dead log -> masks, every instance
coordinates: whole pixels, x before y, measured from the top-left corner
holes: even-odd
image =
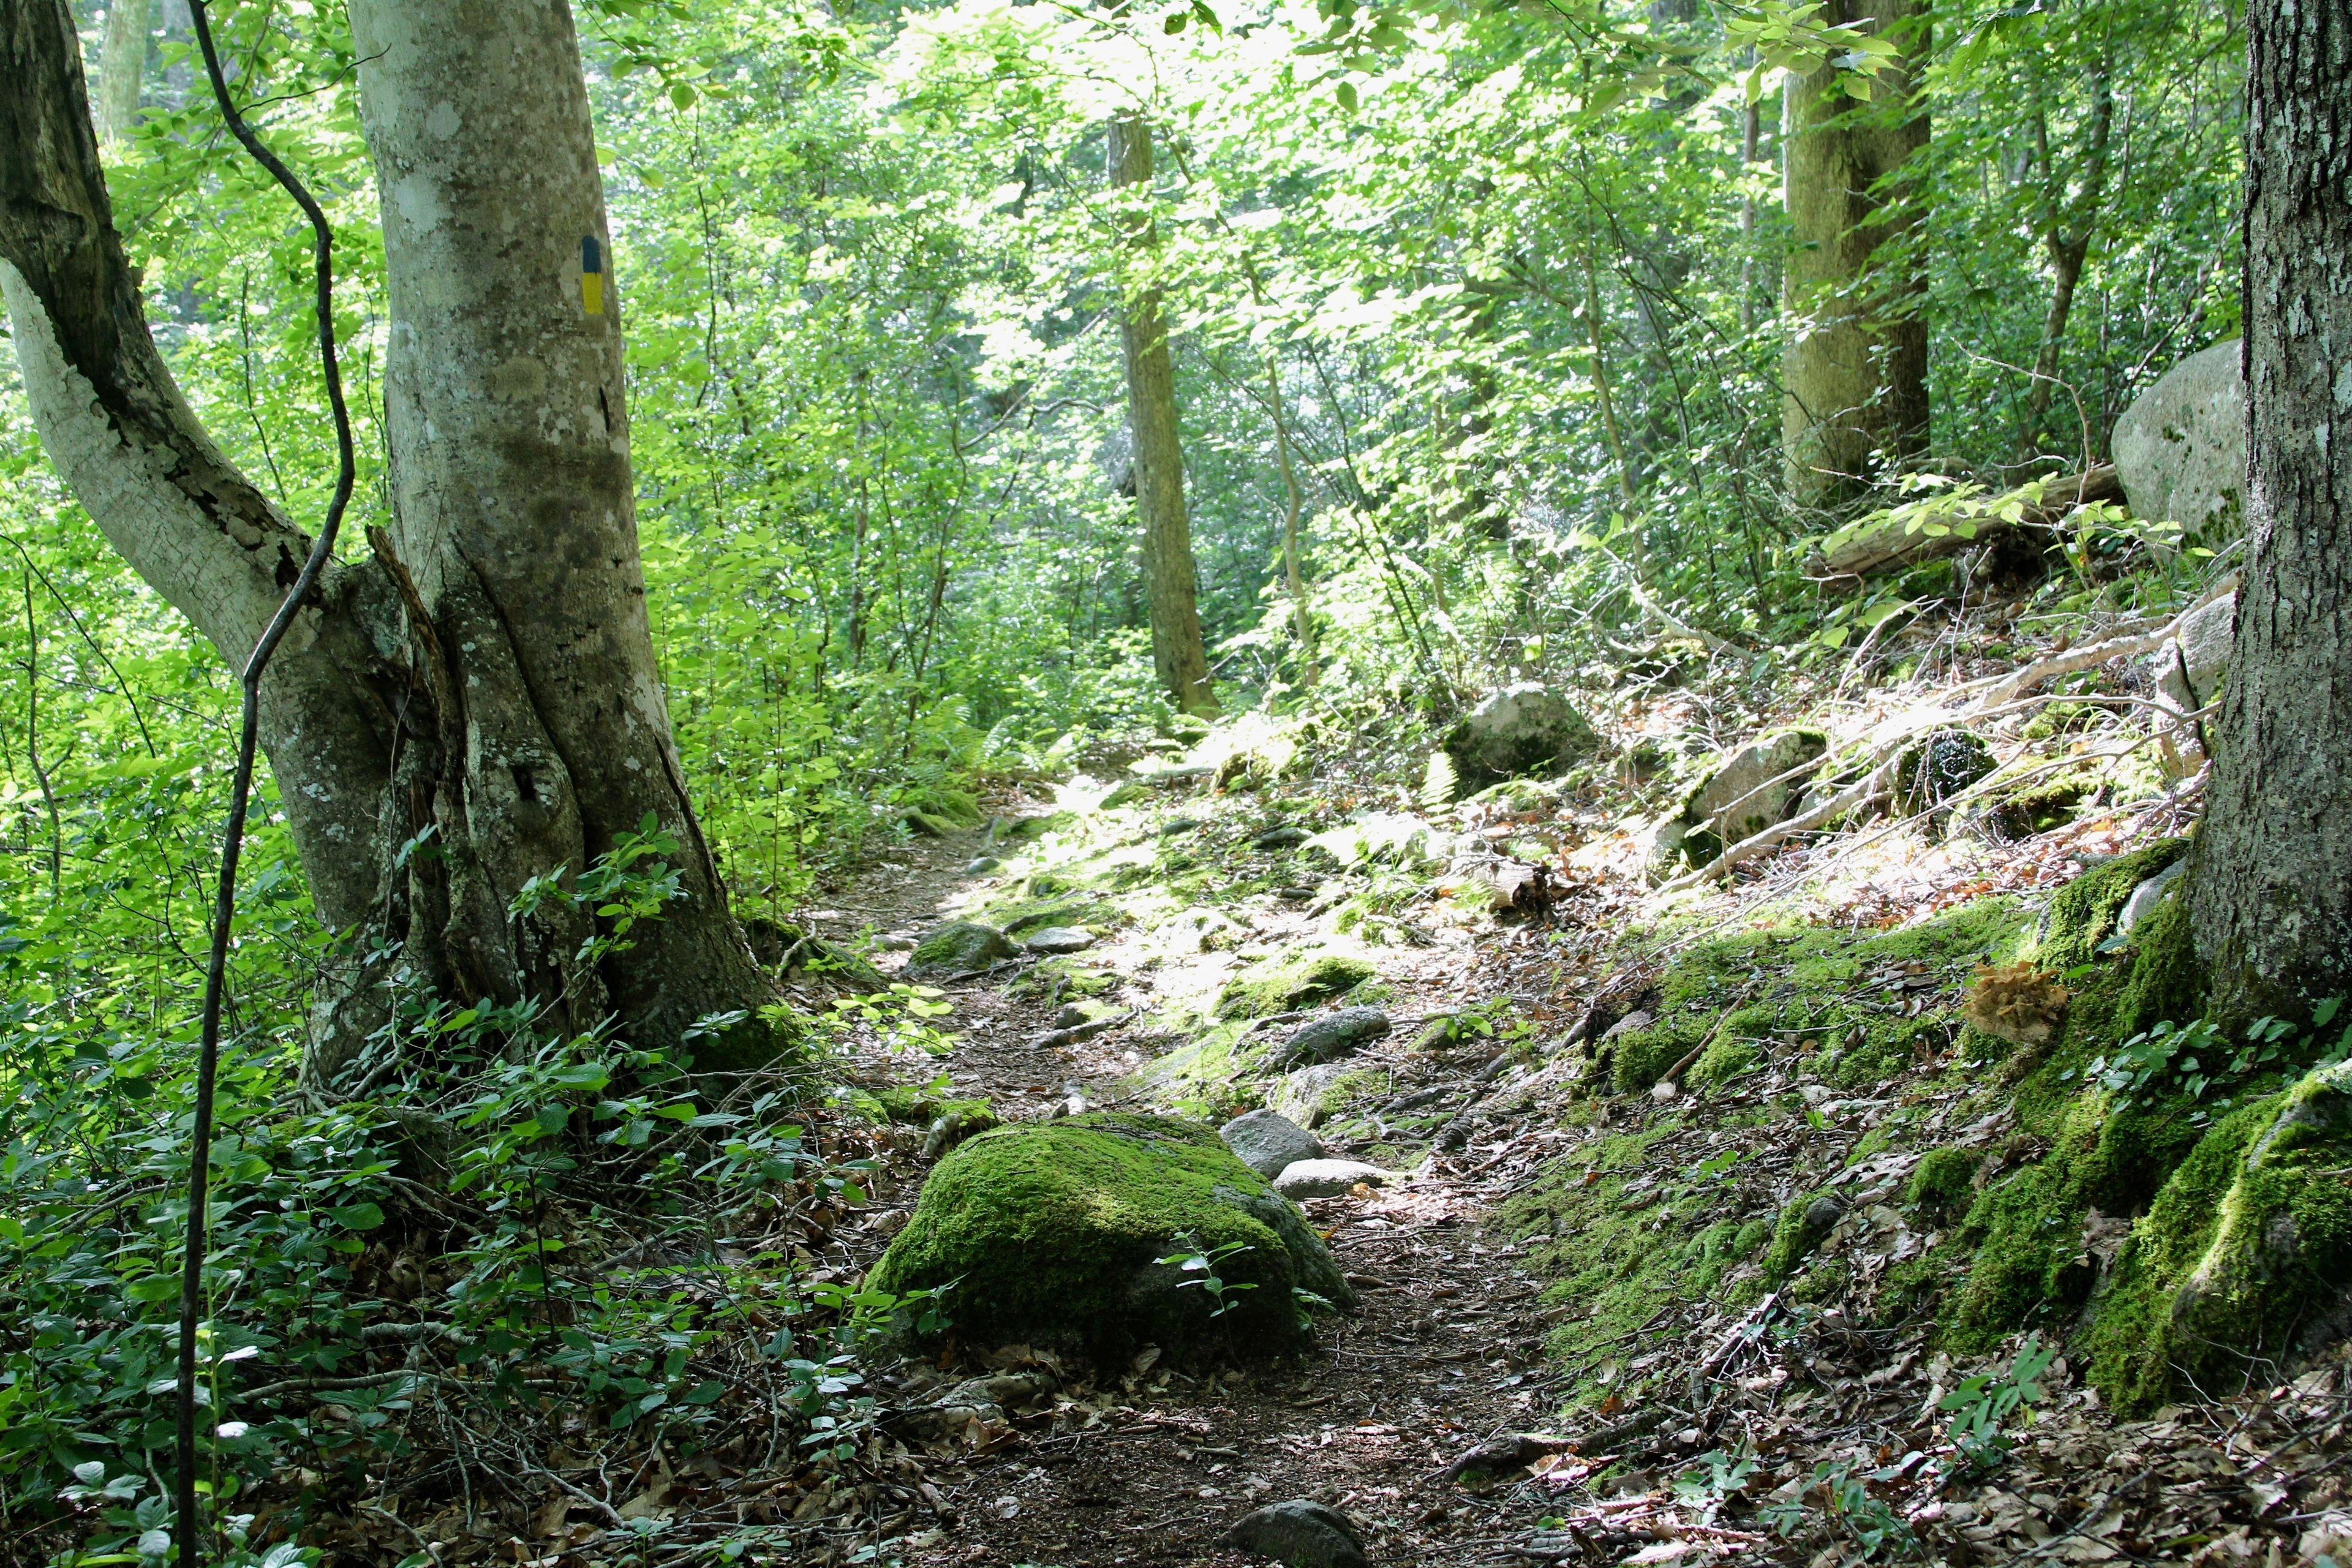
[[[1823,538],[1808,556],[1807,574],[1817,578],[1853,578],[1898,569],[1952,553],[2017,530],[2051,530],[2081,505],[2120,499],[2124,493],[2116,468],[2102,463],[2080,472],[2035,480],[1999,495],[1963,493],[1930,498],[1872,513]]]

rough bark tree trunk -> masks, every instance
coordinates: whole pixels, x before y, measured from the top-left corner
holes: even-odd
[[[1142,521],[1144,577],[1156,671],[1160,682],[1185,712],[1213,712],[1216,709],[1197,611],[1197,573],[1190,538],[1172,366],[1159,289],[1147,288],[1131,296],[1122,315],[1121,338],[1128,385],[1138,509]],[[1139,118],[1121,118],[1110,126],[1108,159],[1114,186],[1148,185],[1153,176],[1150,127]],[[1132,242],[1142,251],[1155,247],[1157,236],[1148,221],[1138,227]]]
[[[2199,952],[2210,969],[2213,1016],[2230,1025],[2263,1014],[2305,1015],[2314,1000],[2352,994],[2352,16],[2343,5],[2252,0],[2246,16],[2250,47],[2242,352],[2248,395],[2248,561],[2236,602],[2236,647],[2218,722],[2210,802],[2192,882],[2191,914]]]
[[[150,43],[150,0],[113,0],[108,9],[100,64],[100,90],[98,110],[100,132],[110,140],[127,136],[136,121]]]
[[[1853,498],[1891,465],[1923,449],[1928,432],[1926,326],[1917,308],[1921,284],[1911,266],[1889,261],[1919,217],[1898,172],[1927,141],[1928,122],[1915,85],[1928,24],[1926,0],[1831,0],[1820,22],[1857,26],[1898,46],[1900,51],[1878,77],[1866,105],[1845,94],[1853,73],[1829,62],[1787,79],[1784,142],[1784,201],[1790,229],[1782,290],[1793,328],[1783,363],[1783,453],[1786,485],[1796,504],[1825,507]]]
[[[585,309],[582,239],[604,245],[604,216],[576,43],[563,0],[377,4],[354,5],[363,108],[383,194],[393,326],[386,376],[396,523],[370,529],[375,556],[334,566],[270,668],[262,689],[262,737],[321,921],[355,935],[322,986],[304,1079],[320,1096],[346,1088],[398,971],[459,1000],[550,1000],[572,1027],[614,1010],[637,1044],[674,1047],[701,1015],[754,1008],[772,997],[733,920],[685,795],[647,627],[634,529],[615,300]],[[70,16],[63,0],[0,0],[0,77],[26,89],[0,96],[0,275],[28,395],[47,451],[116,550],[235,665],[241,663],[309,550],[309,539],[221,456],[180,394],[154,345],[107,205]],[[551,902],[515,918],[509,904],[530,879],[583,869],[649,814],[683,841],[682,900],[591,971],[575,962],[590,918]],[[757,1023],[703,1052],[704,1067],[744,1066],[765,1046]]]

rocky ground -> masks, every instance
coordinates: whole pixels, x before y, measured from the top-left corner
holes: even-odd
[[[1370,994],[1395,1026],[1347,1058],[1346,1082],[1324,1082],[1328,1152],[1402,1173],[1305,1206],[1364,1303],[1295,1361],[1174,1369],[1148,1350],[1126,1365],[1089,1366],[1028,1345],[969,1346],[888,1374],[936,1506],[881,1549],[907,1563],[1254,1563],[1226,1532],[1263,1505],[1297,1499],[1339,1510],[1375,1563],[1947,1562],[2352,1563],[2337,1468],[2351,1384],[2335,1361],[2242,1394],[2118,1426],[2069,1361],[2019,1335],[1972,1359],[1933,1349],[1935,1317],[1904,1306],[1942,1239],[1915,1190],[1926,1143],[1991,1152],[1976,1168],[2025,1156],[1957,1048],[1956,1018],[1856,1084],[1822,1068],[1804,1024],[1761,1039],[1722,1086],[1614,1092],[1594,1036],[1655,994],[1656,973],[1620,952],[1624,881],[1570,874],[1534,911],[1448,916],[1443,875],[1408,898],[1367,900],[1375,942],[1347,942],[1378,974],[1358,995],[1297,1010],[1309,1018]],[[940,982],[954,1046],[937,1064],[873,1056],[856,1069],[875,1087],[944,1070],[943,1091],[1020,1121],[1098,1108],[1155,1109],[1215,1120],[1256,1098],[1300,1105],[1291,1083],[1235,1081],[1192,1038],[1223,984],[1302,949],[1329,947],[1332,907],[1381,873],[1310,879],[1265,832],[1290,819],[1280,799],[1226,795],[1181,779],[1117,829],[1023,844],[991,834],[919,841],[818,914],[820,929],[879,935],[887,967],[924,931],[1045,889],[1094,888],[1093,944],[1074,956],[1016,956],[971,979]],[[2049,889],[2170,826],[2162,803],[1953,862],[1920,894],[1916,853],[1824,900],[1871,949],[1840,973],[1840,1001],[1903,1021],[1950,1018],[1983,932],[1966,928],[1948,952],[1877,934],[1989,890]],[[1706,1022],[1789,989],[1769,952],[1709,1002]],[[912,1205],[924,1161],[897,1167],[862,1235],[876,1251]],[[1210,863],[1209,893],[1170,898],[1164,876],[1103,873],[1126,866]],[[1781,1209],[1822,1183],[1792,1264]],[[1078,1041],[1039,1040],[1074,1019],[1069,998],[1111,1026]],[[1003,825],[1052,809],[1036,798],[999,802]],[[1956,1440],[1953,1423],[1990,1413],[1984,1442]],[[1168,855],[1169,821],[1212,850]],[[1231,923],[1210,941],[1202,909]]]

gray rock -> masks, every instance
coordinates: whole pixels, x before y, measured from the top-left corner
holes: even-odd
[[[1092,933],[1081,928],[1063,926],[1051,926],[1034,931],[1022,939],[1022,946],[1034,954],[1067,954],[1082,952],[1095,945],[1097,940]]]
[[[1277,1047],[1272,1058],[1275,1066],[1285,1069],[1329,1061],[1350,1053],[1364,1044],[1390,1034],[1392,1024],[1384,1010],[1370,1006],[1348,1007],[1304,1026]]]
[[[1651,1026],[1656,1020],[1647,1010],[1636,1009],[1612,1025],[1600,1037],[1600,1043],[1605,1044],[1622,1034],[1634,1033]]]
[[[1561,694],[1537,682],[1511,685],[1491,694],[1454,725],[1444,738],[1443,749],[1454,765],[1457,789],[1477,789],[1499,781],[1539,772],[1563,770],[1594,752],[1600,743],[1595,731]]]
[[[2242,532],[2246,451],[2244,440],[2245,400],[2238,339],[2210,346],[2178,363],[2126,409],[2113,429],[2112,448],[2132,513],[2149,521],[2179,521],[2188,536],[2218,545]]]
[[[1379,1187],[1402,1181],[1401,1174],[1358,1161],[1324,1158],[1295,1161],[1272,1180],[1276,1192],[1294,1201],[1346,1194],[1359,1183]]]
[[[1325,1119],[1324,1099],[1335,1083],[1353,1068],[1346,1062],[1330,1062],[1300,1068],[1286,1074],[1270,1096],[1270,1107],[1303,1127],[1314,1128]]]
[[[1294,826],[1283,826],[1261,833],[1253,839],[1253,847],[1263,851],[1294,847],[1304,843],[1313,836],[1306,829]]]
[[[966,867],[966,874],[977,876],[991,873],[1002,868],[1003,861],[992,856],[981,856],[971,860]]]
[[[1243,1517],[1223,1534],[1223,1543],[1254,1555],[1272,1559],[1288,1568],[1368,1568],[1364,1544],[1355,1526],[1340,1512],[1313,1500],[1299,1499],[1269,1505]]]
[[[1321,1142],[1310,1132],[1277,1112],[1260,1109],[1231,1121],[1220,1129],[1220,1136],[1241,1161],[1271,1181],[1295,1162],[1318,1159],[1326,1153]]]
[[[1687,794],[1678,813],[1660,824],[1654,836],[1651,857],[1654,874],[1668,875],[1680,864],[1702,865],[1711,860],[1726,847],[1789,818],[1809,785],[1811,775],[1781,776],[1826,754],[1828,739],[1819,731],[1798,729],[1769,734],[1727,756]]]
[[[2139,884],[2118,914],[2116,928],[2116,939],[2126,936],[2155,910],[2186,870],[2188,863],[2185,856]]]
[[[908,978],[917,980],[958,978],[976,973],[1017,955],[1019,951],[1002,931],[977,922],[951,921],[934,929],[915,944],[905,972]]]
[[[2152,655],[2155,677],[2162,692],[2182,710],[2190,711],[2208,706],[2218,697],[2227,673],[2234,645],[2234,594],[2224,594],[2195,610],[2184,620],[2179,635]]]

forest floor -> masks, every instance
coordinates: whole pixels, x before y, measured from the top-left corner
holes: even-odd
[[[1241,1514],[1269,1501],[1308,1496],[1335,1505],[1378,1538],[1377,1561],[1465,1562],[1523,1539],[1544,1510],[1528,1500],[1473,1496],[1434,1481],[1456,1455],[1476,1443],[1545,1423],[1549,1383],[1538,1363],[1547,1321],[1535,1282],[1512,1268],[1513,1249],[1484,1230],[1498,1186],[1493,1159],[1483,1172],[1427,1171],[1408,1188],[1370,1197],[1310,1200],[1306,1207],[1364,1303],[1297,1364],[1238,1368],[1202,1377],[1150,1364],[1065,1373],[1056,1402],[1083,1406],[1078,1420],[1049,1418],[1035,1436],[1010,1427],[979,1452],[930,1473],[956,1518],[907,1559],[911,1563],[1241,1563],[1251,1559],[1217,1549],[1216,1537]],[[1058,1005],[1044,996],[1011,997],[1002,981],[946,986],[961,1043],[944,1063],[958,1098],[988,1099],[1012,1120],[1054,1114],[1076,1094],[1092,1108],[1143,1108],[1132,1081],[1136,1054],[1118,1030],[1076,1047],[1044,1051],[1027,1042],[1053,1027]],[[983,889],[962,868],[985,847],[978,835],[918,843],[902,864],[877,868],[835,906],[849,920],[906,935],[930,928]],[[1087,954],[1135,1001],[1150,1005],[1152,953],[1141,942],[1118,942]],[[1393,977],[1434,1011],[1448,983],[1434,963]],[[1017,1350],[992,1365],[1034,1365],[1039,1358]]]
[[[1394,1030],[1351,1058],[1323,1135],[1330,1152],[1406,1172],[1401,1183],[1305,1205],[1363,1300],[1296,1362],[1174,1370],[1154,1363],[1092,1369],[1031,1346],[955,1346],[935,1364],[902,1363],[877,1379],[903,1414],[971,1399],[974,1376],[1011,1390],[983,1421],[916,1443],[930,1511],[872,1536],[868,1560],[925,1564],[1245,1563],[1219,1537],[1262,1503],[1313,1498],[1349,1516],[1376,1563],[1779,1562],[2351,1563],[2352,1516],[2340,1504],[2352,1379],[2339,1356],[2284,1382],[2118,1424],[2063,1355],[2035,1377],[2016,1351],[1960,1360],[1937,1350],[1934,1310],[1906,1309],[1923,1257],[1952,1261],[1903,1192],[1931,1142],[1979,1151],[1989,1174],[2023,1157],[1993,1077],[1972,1082],[1951,1025],[1873,1084],[1843,1085],[1789,1038],[1710,1093],[1612,1092],[1563,1042],[1626,1009],[1626,975],[1651,984],[1659,972],[1621,950],[1639,883],[1605,866],[1530,916],[1444,914],[1441,886],[1384,900],[1340,945],[1370,960]],[[1307,900],[1305,864],[1260,838],[1308,803],[1213,791],[1204,781],[1148,803],[1117,830],[1070,828],[1022,853],[997,830],[1056,809],[1048,799],[1002,799],[992,830],[902,847],[812,918],[821,930],[879,936],[886,966],[923,931],[1047,889],[1097,897],[1097,945],[1074,958],[1019,961],[944,989],[946,1053],[936,1061],[869,1056],[851,1068],[871,1089],[917,1079],[1020,1121],[1093,1109],[1162,1110],[1213,1120],[1281,1087],[1239,1083],[1189,1036],[1233,975],[1335,942],[1330,911],[1348,878]],[[1896,845],[1812,898],[1843,953],[1853,1005],[1930,1021],[1953,1009],[1975,952],[1902,946],[1905,931],[1990,893],[2036,900],[2084,868],[2179,829],[2180,804],[2163,799],[2002,847]],[[1758,1238],[1808,1189],[1836,1193],[1838,1223],[1798,1277],[1764,1292]],[[868,1261],[910,1212],[929,1162],[903,1137],[852,1248]],[[2006,1436],[1962,1463],[1944,1396],[1999,1402]],[[1083,1044],[1037,1045],[1076,995],[1117,1023]],[[1452,1041],[1426,1026],[1472,1016],[1516,1026]],[[2117,1226],[2093,1214],[2085,1260],[2111,1255]],[[1768,951],[1730,1001],[1755,997],[1778,973]],[[1455,1480],[1447,1468],[1484,1444],[1493,1474]],[[1753,897],[1712,929],[1769,928]],[[1203,928],[1202,907],[1231,922],[1222,941],[1169,940]],[[1195,879],[1171,895],[1170,867]]]

